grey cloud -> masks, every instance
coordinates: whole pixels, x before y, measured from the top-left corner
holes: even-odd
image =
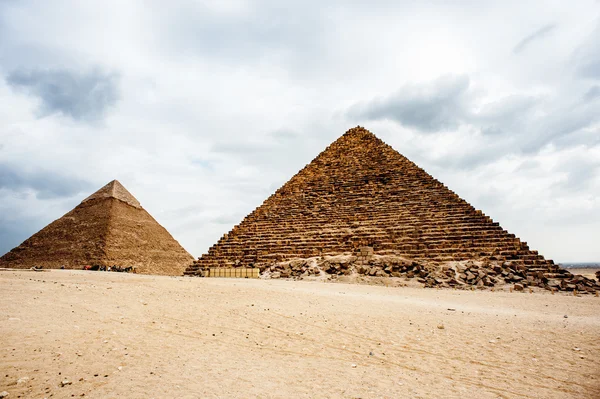
[[[580,77],[594,79],[600,79],[600,18],[598,21],[596,28],[590,34],[587,40],[582,45],[578,47],[574,54],[574,58],[573,62],[577,65],[576,71]]]
[[[561,191],[577,192],[588,188],[589,184],[600,173],[600,163],[582,159],[572,159],[561,162],[555,170],[556,173],[566,173],[566,178],[565,180],[555,184],[554,189]]]
[[[564,136],[555,138],[553,141],[557,147],[562,148],[567,148],[577,146],[584,146],[590,148],[596,146],[600,146],[600,128],[588,128],[584,129],[581,129]]]
[[[327,55],[322,49],[324,31],[329,28],[323,12],[314,13],[303,3],[284,3],[277,1],[259,1],[243,12],[221,12],[193,1],[182,1],[178,6],[155,15],[157,26],[163,28],[160,39],[171,51],[176,50],[177,55],[192,55],[204,57],[218,57],[221,61],[226,60],[234,61],[237,65],[241,63],[250,63],[267,58],[291,57],[295,59],[302,59],[303,68],[308,69],[312,66],[307,60],[319,61],[319,57],[314,57],[314,51]]]
[[[594,86],[593,86],[585,93],[584,98],[585,101],[593,101],[600,97],[600,86],[596,85]]]
[[[270,146],[263,144],[259,143],[245,142],[238,142],[221,142],[217,143],[212,146],[211,151],[216,153],[233,154],[258,154],[268,152],[272,150]]]
[[[39,98],[41,102],[40,114],[44,116],[56,113],[61,113],[78,121],[94,122],[103,118],[107,110],[116,103],[118,96],[117,77],[113,74],[107,74],[98,70],[82,73],[66,70],[52,70],[37,69],[27,71],[17,70],[9,74],[6,80],[9,85],[16,89],[22,90]]]
[[[387,119],[396,121],[405,126],[415,128],[423,132],[434,132],[442,130],[454,129],[462,123],[468,113],[466,97],[469,86],[469,79],[466,75],[459,76],[444,76],[429,83],[404,86],[395,94],[387,98],[374,100],[365,104],[357,104],[351,107],[347,113],[350,118],[365,118],[369,120],[376,120]]]
[[[209,220],[209,222],[216,223],[214,224],[219,224],[232,225],[239,222],[243,217],[244,216],[232,215],[221,215],[216,217]]]
[[[291,130],[282,129],[271,132],[269,135],[270,136],[276,140],[281,141],[286,141],[295,140],[301,138],[301,134]]]
[[[539,29],[533,33],[527,36],[518,43],[513,49],[513,53],[517,54],[521,52],[529,45],[534,41],[538,40],[546,36],[550,33],[556,29],[556,24],[549,24]]]
[[[512,153],[533,153],[550,143],[564,148],[591,137],[585,131],[590,129],[600,118],[600,104],[592,101],[599,93],[600,89],[595,86],[584,95],[586,102],[567,92],[558,99],[520,95],[510,95],[490,103],[480,104],[475,91],[469,88],[469,78],[465,76],[450,76],[415,86],[406,86],[390,97],[351,106],[346,113],[351,118],[365,118],[369,120],[392,120],[410,128],[414,128],[422,133],[457,130],[461,125],[478,131],[485,136],[494,137],[494,141],[484,148],[480,148],[477,154],[459,154],[444,161],[448,166],[458,168],[468,168],[491,162],[504,155]]]
[[[43,227],[39,225],[39,222],[27,219],[10,220],[2,217],[0,217],[0,256],[1,256],[20,244],[29,237]]]
[[[62,197],[70,197],[78,193],[89,191],[94,187],[88,182],[62,175],[58,175],[46,170],[39,170],[31,172],[24,171],[22,167],[17,168],[7,164],[0,163],[0,190],[8,190],[17,192],[21,192],[27,190],[34,190],[38,199],[48,199]]]
[[[211,171],[214,170],[214,166],[213,162],[201,158],[195,157],[190,159],[190,162],[195,165],[197,165],[204,169]]]
[[[582,66],[579,71],[580,72],[582,76],[596,79],[600,78],[600,60],[592,60],[594,61],[590,61]]]
[[[552,113],[536,121],[535,130],[527,135],[522,137],[520,144],[520,148],[527,153],[537,152],[541,148],[550,143],[560,144],[561,143],[565,144],[569,142],[569,136],[575,135],[583,129],[590,127],[598,121],[600,117],[598,106],[583,104],[576,104],[569,107],[561,107],[560,109],[552,110]]]
[[[490,135],[511,134],[520,129],[530,116],[533,107],[537,105],[538,99],[528,96],[524,96],[512,95],[486,105],[482,107],[480,111],[475,114],[470,115],[469,121],[474,124],[480,127],[482,133]]]
[[[521,163],[517,168],[518,171],[529,171],[533,170],[534,171],[540,168],[541,164],[538,160],[530,159],[526,159],[521,162]]]
[[[495,140],[486,145],[482,145],[477,151],[454,153],[436,161],[437,166],[445,169],[450,168],[460,170],[472,170],[495,161],[496,160],[515,152],[515,146],[513,145],[511,140]]]

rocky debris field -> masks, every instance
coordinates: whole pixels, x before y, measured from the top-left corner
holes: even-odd
[[[277,263],[259,265],[261,275],[267,278],[287,278],[300,279],[316,277],[327,279],[333,279],[342,276],[381,277],[403,279],[407,281],[413,280],[429,288],[484,289],[507,288],[519,291],[536,287],[552,291],[569,291],[585,294],[597,294],[600,290],[598,281],[579,275],[574,275],[563,269],[559,269],[551,275],[530,269],[525,266],[509,262],[477,261],[450,262],[422,264],[398,256],[374,255],[368,259],[347,255],[338,255],[294,260]],[[596,278],[600,279],[599,272]]]

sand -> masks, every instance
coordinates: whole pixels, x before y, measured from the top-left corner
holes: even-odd
[[[600,388],[600,298],[592,296],[575,297],[564,294],[461,291],[297,281],[186,278],[131,275],[115,273],[59,270],[46,272],[0,271],[0,392],[6,390],[12,398],[249,398],[599,398]]]

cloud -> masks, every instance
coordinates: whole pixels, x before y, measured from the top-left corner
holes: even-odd
[[[88,182],[60,174],[56,174],[48,170],[41,169],[30,171],[25,170],[23,166],[17,167],[4,163],[0,163],[0,190],[7,190],[15,192],[22,192],[32,190],[38,199],[42,200],[63,197],[70,197],[78,193],[90,190],[92,186]]]
[[[584,98],[585,101],[594,101],[598,98],[600,97],[600,86],[596,85],[594,85],[585,93]]]
[[[513,49],[513,53],[518,54],[525,50],[525,48],[535,41],[543,38],[552,32],[557,28],[556,24],[549,24],[544,26],[533,33],[527,36],[520,41]]]
[[[578,47],[575,51],[575,61],[578,65],[577,72],[581,77],[589,79],[600,79],[600,17],[596,22],[596,28],[591,33],[585,42]]]
[[[498,96],[480,83],[474,88],[468,75],[447,76],[414,85],[406,85],[388,97],[381,97],[367,102],[351,105],[346,112],[347,116],[362,123],[361,118],[377,122],[392,121],[407,129],[423,134],[434,134],[439,138],[441,134],[448,134],[453,138],[445,145],[454,151],[450,153],[443,152],[445,157],[436,157],[437,162],[454,168],[467,169],[493,162],[509,154],[529,154],[536,153],[549,144],[564,148],[586,141],[591,144],[595,124],[600,121],[600,103],[593,102],[598,90],[595,86],[588,90],[583,101],[580,94],[569,86],[559,87],[556,93],[514,93]],[[466,136],[472,136],[469,143],[463,142]],[[462,143],[455,148],[454,143]]]
[[[580,72],[582,76],[596,79],[600,78],[600,59],[596,60],[592,60],[586,63],[580,68]]]
[[[369,120],[391,119],[405,126],[415,128],[422,132],[428,133],[443,130],[454,129],[460,125],[468,113],[466,96],[469,85],[469,77],[464,76],[449,76],[441,77],[431,82],[425,83],[406,85],[389,97],[381,99],[375,99],[369,102],[356,104],[348,110],[347,115],[354,119],[361,118]]]
[[[38,221],[28,219],[10,220],[0,216],[0,256],[1,256],[20,244],[26,239],[32,235],[41,228]]]
[[[524,124],[535,110],[536,104],[537,106],[540,100],[532,96],[513,94],[479,106],[479,111],[475,113],[470,114],[466,121],[476,126],[480,129],[482,134],[489,135],[510,135],[515,133],[522,129]],[[474,103],[470,106],[474,107],[478,105]]]
[[[596,161],[577,159],[571,159],[569,160],[565,160],[558,165],[556,169],[556,173],[562,173],[566,176],[561,182],[557,183],[555,187],[560,190],[563,190],[571,194],[580,193],[589,187],[597,176],[600,176],[600,161]]]
[[[321,63],[327,56],[322,45],[322,39],[329,27],[326,19],[327,9],[315,13],[303,3],[289,3],[285,5],[276,1],[260,1],[252,4],[244,2],[232,2],[222,6],[188,0],[180,2],[178,7],[164,7],[163,2],[156,2],[155,10],[159,10],[151,15],[151,19],[162,34],[156,38],[173,57],[190,56],[205,58],[209,57],[220,62],[234,63],[235,65],[260,63],[266,60],[282,60],[292,66],[294,61],[312,59],[310,64],[303,62],[302,70],[310,69],[312,63]],[[311,58],[317,52],[321,53],[321,58]]]
[[[585,176],[576,177],[579,166],[554,167],[571,150],[578,159],[600,159],[600,102],[597,91],[598,31],[597,6],[584,2],[576,8],[564,3],[545,8],[543,0],[524,3],[471,1],[331,1],[325,6],[315,0],[286,2],[235,0],[220,1],[174,0],[168,4],[158,0],[89,2],[24,0],[9,2],[0,0],[0,105],[0,127],[1,167],[0,214],[15,221],[5,225],[24,239],[112,179],[118,178],[141,202],[193,255],[199,255],[352,125],[363,125],[476,206],[479,197],[483,210],[548,257],[583,260],[600,257],[594,237],[599,222],[584,225],[569,216],[574,208],[583,215],[600,214],[600,201],[583,201],[598,194],[598,171],[572,194],[559,183],[583,181]],[[566,230],[576,237],[567,245],[559,239]],[[551,227],[545,222],[555,215],[568,215]],[[16,227],[28,220],[33,222],[26,235]],[[92,185],[79,189],[88,180]]]
[[[113,74],[108,74],[95,70],[85,73],[62,69],[58,70],[34,69],[29,71],[21,70],[16,70],[9,74],[5,81],[12,87],[21,90],[40,99],[41,103],[39,110],[40,115],[45,116],[58,113],[68,116],[77,121],[96,122],[103,118],[109,108],[115,105],[119,97],[118,92],[117,76]]]

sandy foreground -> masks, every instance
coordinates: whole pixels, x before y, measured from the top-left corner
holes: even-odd
[[[297,281],[160,277],[113,273],[57,270],[48,272],[0,271],[0,391],[7,391],[10,398],[290,398],[600,398],[600,298],[592,296],[573,297],[564,294],[461,291]]]

